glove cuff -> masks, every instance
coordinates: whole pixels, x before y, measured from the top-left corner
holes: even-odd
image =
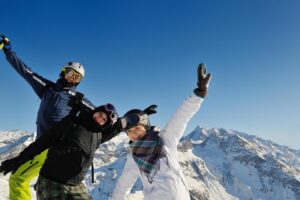
[[[205,98],[208,94],[208,90],[207,89],[205,90],[200,90],[199,88],[195,88],[197,89],[194,89],[194,94],[198,96],[198,97]]]

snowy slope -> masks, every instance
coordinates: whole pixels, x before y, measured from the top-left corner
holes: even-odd
[[[228,131],[224,129],[211,129],[209,130],[199,128],[184,138],[182,138],[182,142],[191,142],[193,154],[198,157],[202,158],[210,172],[216,176],[228,193],[240,199],[270,199],[274,200],[291,199],[300,199],[300,167],[299,169],[300,160],[299,151],[294,150],[287,147],[278,145],[272,142],[238,132],[234,131]]]
[[[300,200],[300,151],[294,150],[288,147],[279,145],[267,140],[264,140],[255,136],[231,130],[219,129],[204,129],[197,127],[193,132],[181,139],[179,147],[180,162],[189,185],[191,194],[195,200],[230,200],[237,199],[246,200],[250,199],[255,200],[261,199],[270,200],[281,200],[285,199],[296,200]],[[91,183],[91,175],[89,172],[86,176],[85,182],[89,189],[91,196],[95,199],[105,200],[113,190],[115,184],[122,171],[126,158],[126,154],[128,150],[128,140],[126,135],[122,133],[117,137],[101,146],[101,150],[97,150],[94,161],[95,171],[95,183]],[[33,136],[20,131],[15,131],[11,132],[0,132],[0,161],[15,155],[28,144],[32,141]],[[143,199],[142,186],[138,179],[127,199]],[[8,194],[7,177],[0,176],[0,199],[8,199]]]
[[[0,161],[2,162],[3,160],[12,158],[19,154],[20,151],[30,144],[33,140],[34,136],[23,131],[15,130],[17,131],[0,131]],[[0,200],[7,200],[8,198],[8,189],[9,191],[8,181],[9,175],[3,176],[1,173],[0,178]],[[31,184],[32,198],[34,200],[36,199],[33,187],[35,180],[33,180]]]

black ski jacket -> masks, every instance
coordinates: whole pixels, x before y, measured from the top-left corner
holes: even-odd
[[[26,148],[20,153],[19,158],[24,162],[31,160],[35,156],[47,149],[49,149],[45,162],[40,172],[40,175],[51,180],[68,185],[79,185],[83,180],[86,173],[91,165],[95,152],[101,143],[103,143],[109,140],[121,132],[119,122],[112,128],[103,130],[96,124],[92,118],[93,111],[86,109],[80,111],[79,115],[75,116],[73,115],[69,115],[56,125],[55,125],[47,132]]]

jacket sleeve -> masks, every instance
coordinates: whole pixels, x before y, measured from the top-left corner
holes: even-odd
[[[127,194],[129,194],[130,191],[137,179],[140,172],[136,164],[133,159],[132,155],[129,153],[128,152],[127,159],[127,160],[122,172],[122,174],[119,178],[111,197],[112,200],[124,200]]]
[[[120,132],[115,129],[110,129],[110,131],[106,131],[108,130],[102,132],[102,135],[101,144],[106,142],[110,140],[119,134]]]
[[[89,100],[84,97],[84,94],[75,90],[73,91],[69,90],[69,93],[73,96],[71,100],[71,104],[72,110],[70,114],[77,115],[78,111],[79,112],[87,114],[92,112],[95,108],[95,107]]]
[[[178,143],[184,132],[188,123],[193,116],[199,109],[203,101],[203,98],[201,98],[193,94],[186,99],[185,100],[179,107],[170,120],[167,124],[165,128],[161,131],[160,136],[163,140],[165,145],[166,145],[171,148],[177,148]]]
[[[94,110],[96,107],[91,101],[84,97],[82,100],[82,104],[83,106],[92,110]]]
[[[46,88],[47,84],[53,84],[52,82],[33,72],[32,71],[16,54],[16,53],[10,50],[4,52],[7,60],[16,71],[28,82],[39,97],[41,98]]]
[[[26,162],[34,158],[34,157],[52,146],[54,146],[57,141],[61,138],[62,138],[64,130],[65,130],[67,125],[68,127],[72,122],[73,117],[71,116],[67,116],[59,122],[48,130],[47,132],[40,137],[34,142],[32,143],[20,153],[19,158],[24,162]]]
[[[122,126],[120,119],[118,119],[118,121],[111,127],[103,131],[102,134],[101,144],[106,142],[107,141],[111,140],[113,138],[123,131]]]

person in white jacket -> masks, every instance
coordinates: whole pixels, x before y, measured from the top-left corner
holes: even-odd
[[[131,152],[127,156],[127,160],[121,175],[112,194],[111,199],[116,200],[124,200],[126,196],[130,191],[137,178],[140,177],[142,181],[144,198],[146,200],[186,200],[190,199],[189,190],[179,163],[177,148],[179,141],[183,134],[187,124],[194,114],[199,110],[200,106],[207,94],[211,74],[206,74],[206,70],[204,64],[200,64],[198,68],[198,87],[194,90],[194,94],[188,97],[177,110],[164,129],[160,132],[157,128],[150,125],[149,115],[156,113],[155,109],[157,105],[152,105],[144,110],[134,109],[127,112],[122,118],[123,124],[130,140],[129,144]]]

